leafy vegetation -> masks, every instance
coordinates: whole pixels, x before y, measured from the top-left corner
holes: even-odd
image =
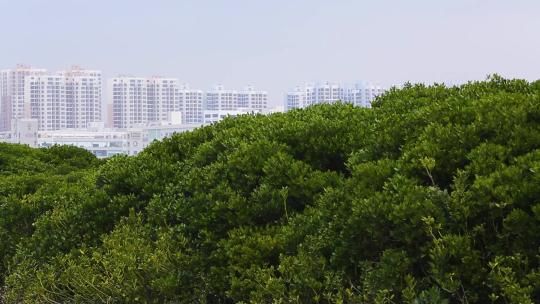
[[[509,80],[494,76],[483,82],[473,82],[457,87],[413,85],[391,90],[376,100],[372,109],[356,108],[347,104],[323,105],[268,116],[254,115],[242,116],[156,142],[136,157],[117,156],[101,163],[80,149],[64,147],[36,150],[14,145],[0,145],[0,281],[6,303],[236,303],[540,303],[540,81]]]

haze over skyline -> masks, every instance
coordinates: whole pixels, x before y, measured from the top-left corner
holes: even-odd
[[[105,79],[122,73],[143,76],[159,75],[178,78],[196,88],[206,90],[219,83],[231,88],[240,88],[249,84],[268,91],[270,105],[281,105],[285,90],[303,82],[326,80],[342,82],[371,81],[387,86],[406,82],[458,82],[475,79],[484,79],[487,74],[498,73],[506,77],[517,77],[531,80],[540,78],[540,40],[537,33],[540,27],[540,2],[531,0],[505,1],[473,1],[469,0],[443,1],[329,1],[312,0],[284,1],[172,1],[38,0],[0,0],[0,25],[3,31],[0,53],[0,68],[12,68],[19,62],[54,71],[67,68],[74,64],[103,71]]]

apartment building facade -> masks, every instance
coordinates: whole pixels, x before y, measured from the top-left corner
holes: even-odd
[[[102,112],[102,75],[101,71],[83,69],[78,66],[73,66],[70,70],[62,71],[57,74],[63,77],[65,82],[66,106],[66,127],[79,129],[86,128],[92,123],[103,121]]]
[[[298,86],[294,89],[287,92],[285,99],[285,110],[289,110],[299,108],[303,108],[312,105],[326,103],[333,103],[339,101],[352,103],[357,106],[370,107],[371,103],[377,96],[382,94],[385,90],[380,86],[367,83],[358,83],[351,85],[337,83],[323,82],[324,83],[308,84],[302,86]]]
[[[266,91],[255,90],[254,86],[246,86],[243,90],[238,92],[238,109],[246,109],[256,111],[262,111],[268,108],[268,95]]]
[[[128,128],[140,125],[150,125],[158,122],[170,120],[172,113],[180,113],[182,122],[186,124],[200,124],[203,120],[203,115],[204,93],[200,90],[189,89],[189,86],[180,83],[178,79],[157,77],[147,78],[127,77],[124,76],[115,78],[109,80],[108,85],[112,107],[112,126],[116,128]]]
[[[203,123],[204,101],[204,94],[203,90],[191,89],[188,85],[184,84],[179,87],[178,92],[178,97],[180,101],[181,106],[178,110],[182,113],[182,122],[186,124],[199,124]]]
[[[377,96],[382,95],[386,90],[380,86],[367,83],[358,83],[346,89],[346,95],[344,99],[347,102],[353,103],[356,106],[366,107],[370,107],[372,102]]]
[[[59,75],[41,75],[39,76],[27,76],[25,79],[24,90],[24,102],[30,106],[30,117],[38,120],[38,130],[57,130],[67,128],[67,110],[66,87],[65,78]]]
[[[178,91],[179,83],[177,79],[156,77],[153,77],[146,80],[148,122],[164,121],[168,119],[168,113],[180,110],[181,106],[178,96]]]
[[[222,110],[235,110],[239,107],[238,98],[238,92],[235,90],[231,90],[225,89],[224,85],[217,85],[212,89],[206,92],[205,110],[215,111]]]
[[[225,89],[223,85],[219,85],[206,92],[206,99],[205,110],[212,111],[223,111],[252,110],[259,111],[267,108],[268,104],[267,92],[255,90],[251,85],[241,90],[233,90]]]
[[[11,130],[12,119],[17,119],[30,118],[30,109],[29,105],[25,105],[25,79],[29,76],[38,76],[47,74],[47,70],[35,68],[27,65],[23,65],[19,64],[13,69],[0,70],[0,130]]]
[[[148,92],[147,79],[145,78],[133,77],[116,77],[118,78],[113,78],[108,81],[108,87],[110,94],[110,98],[112,105],[112,126],[115,128],[130,128],[139,125],[147,124],[149,120],[148,109]]]
[[[101,97],[102,87],[100,71],[87,70],[77,67],[50,75],[45,69],[38,69],[24,65],[18,65],[15,69],[1,70],[0,75],[0,130],[10,130],[15,120],[30,119],[38,119],[38,130],[55,130],[67,128],[86,128],[90,122],[102,121],[102,101]]]

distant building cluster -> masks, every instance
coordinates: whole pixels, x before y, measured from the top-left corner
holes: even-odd
[[[287,93],[285,103],[285,109],[288,110],[306,107],[312,105],[326,103],[331,103],[339,101],[351,103],[357,106],[366,107],[370,107],[371,103],[375,97],[383,93],[384,89],[380,86],[367,83],[358,83],[353,85],[349,85],[337,83],[323,82],[325,83],[307,84],[302,86],[298,86]]]
[[[215,114],[216,111],[225,116],[229,113],[261,113],[268,108],[267,92],[256,90],[252,87],[248,87],[243,90],[226,90],[222,85],[206,92],[190,88],[186,85],[180,83],[178,79],[155,77],[149,78],[117,77],[109,80],[108,85],[112,107],[112,126],[116,128],[128,128],[140,125],[147,125],[162,121],[170,121],[172,116],[181,117],[182,122],[188,124],[198,124],[205,123],[205,113]]]
[[[210,117],[214,117],[217,110],[220,117],[226,116],[228,112],[241,113],[263,112],[268,108],[267,92],[248,87],[242,90],[226,90],[222,85],[206,92],[190,88],[175,78],[155,77],[148,78],[125,76],[116,77],[108,80],[106,89],[108,93],[106,107],[103,106],[102,89],[102,72],[74,67],[69,70],[51,73],[44,69],[39,69],[29,66],[19,65],[15,68],[0,71],[0,131],[8,131],[14,128],[13,123],[20,119],[37,119],[39,131],[88,128],[91,123],[103,121],[107,127],[123,129],[148,125],[154,125],[173,120],[185,124],[200,124],[205,122],[205,111],[211,111]]]
[[[0,71],[0,131],[10,130],[15,126],[11,124],[21,119],[37,119],[38,129],[44,131],[71,128],[86,128],[89,123],[102,121],[102,81],[101,71],[85,70],[79,67],[73,67],[72,69],[51,74],[43,69],[38,69],[27,66],[19,65],[14,69]]]
[[[148,78],[125,76],[114,77],[106,82],[107,100],[103,103],[103,90],[102,75],[100,71],[85,69],[75,66],[68,70],[50,73],[46,70],[18,64],[14,69],[0,70],[0,141],[25,144],[34,147],[45,147],[57,144],[69,144],[87,149],[99,157],[107,157],[117,154],[133,155],[139,152],[154,140],[169,136],[176,132],[188,131],[205,124],[214,123],[228,116],[266,112],[268,107],[267,92],[248,87],[242,90],[228,90],[220,85],[206,92],[190,88],[175,78],[155,77]]]
[[[144,149],[153,141],[168,137],[174,134],[192,130],[202,125],[192,124],[166,124],[151,126],[140,126],[135,128],[119,129],[105,128],[103,123],[94,123],[89,128],[81,129],[67,129],[47,131],[38,131],[37,119],[18,119],[14,121],[12,131],[0,132],[0,142],[24,144],[34,147],[49,147],[55,145],[71,145],[86,149],[95,155],[100,158],[110,157],[118,154],[135,155]]]
[[[268,106],[268,94],[251,86],[238,90],[231,90],[219,85],[208,91],[193,89],[175,78],[119,76],[108,80],[106,84],[106,103],[103,102],[103,87],[102,72],[95,70],[90,70],[75,66],[68,70],[50,73],[46,70],[18,64],[14,69],[0,70],[0,141],[25,144],[34,147],[46,147],[57,144],[73,145],[87,149],[99,157],[107,157],[119,154],[135,155],[154,140],[193,129],[202,125],[214,123],[226,117],[252,113],[268,113],[305,107],[316,104],[340,101],[349,102],[361,107],[369,107],[372,100],[383,92],[382,87],[369,84],[342,85],[328,82],[310,85],[299,86],[287,93],[284,108],[271,110]]]
[[[109,98],[112,108],[110,112],[112,115],[112,126],[115,128],[128,128],[139,125],[146,125],[163,121],[171,120],[171,115],[178,114],[183,123],[201,123],[203,112],[204,93],[200,90],[194,90],[180,83],[178,79],[154,77],[150,78],[124,77],[117,77],[108,80]]]

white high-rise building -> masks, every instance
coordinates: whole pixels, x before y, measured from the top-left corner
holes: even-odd
[[[235,110],[239,107],[238,94],[237,90],[226,90],[223,85],[218,85],[213,89],[206,92],[206,104],[205,109],[214,111],[221,110]]]
[[[186,84],[180,86],[177,92],[180,101],[179,103],[182,107],[174,110],[182,112],[182,122],[186,124],[199,124],[203,123],[204,98],[204,94],[202,90],[191,89]]]
[[[146,80],[147,90],[147,104],[148,122],[167,121],[169,112],[179,111],[181,107],[179,97],[177,92],[179,84],[178,79],[170,78],[153,77]]]
[[[286,104],[285,109],[304,108],[311,105],[312,97],[311,97],[314,93],[313,88],[308,86],[298,86],[293,90],[288,92],[286,98]]]
[[[108,82],[108,87],[110,94],[110,100],[112,103],[112,126],[115,128],[128,128],[140,125],[148,124],[148,107],[147,84],[147,79],[144,78],[130,77],[123,76],[110,79]]]
[[[8,80],[8,76],[9,74],[4,71],[0,71],[0,132],[4,132],[10,130],[10,126],[8,126],[8,122],[10,125],[11,110],[8,106],[8,98],[7,94]]]
[[[60,75],[41,75],[37,76],[31,75],[26,75],[24,86],[24,102],[30,109],[30,117],[38,120],[38,126],[39,130],[54,130],[65,129],[67,126],[67,110],[66,87],[66,82],[64,77]]]
[[[253,86],[248,86],[243,90],[238,92],[238,108],[253,110],[261,110],[266,109],[268,105],[267,102],[267,91],[259,91],[255,90]]]
[[[383,94],[385,90],[381,86],[377,85],[370,84],[364,83],[358,83],[353,86],[346,89],[344,101],[352,103],[356,106],[366,107],[370,107],[373,100],[378,96]]]
[[[112,126],[116,128],[129,128],[138,125],[153,124],[170,120],[172,115],[180,114],[181,122],[185,124],[201,124],[203,121],[203,115],[204,93],[200,90],[190,89],[186,84],[180,84],[179,79],[157,77],[147,78],[120,77],[109,80],[109,85],[110,99],[112,102]]]
[[[252,113],[262,113],[266,111],[268,106],[267,101],[267,92],[255,90],[252,86],[248,86],[242,90],[227,90],[222,86],[218,85],[213,90],[206,92],[206,100],[203,123],[208,124],[217,122],[228,116],[235,116]]]
[[[360,83],[353,85],[353,86],[335,83],[325,82],[321,84],[298,86],[293,90],[289,91],[286,96],[285,105],[285,109],[288,110],[298,108],[303,108],[311,105],[325,103],[333,103],[337,101],[340,101],[352,103],[357,106],[369,107],[373,99],[384,92],[384,89],[379,86],[370,84]]]
[[[25,106],[25,99],[24,95],[25,89],[25,78],[28,76],[37,76],[46,74],[46,69],[37,69],[30,66],[22,65],[17,65],[15,69],[8,69],[0,71],[0,130],[9,130],[11,127],[11,123],[12,119],[30,118],[30,110],[29,105]]]
[[[173,78],[163,78],[155,77],[147,80],[148,110],[148,121],[153,122],[166,121],[170,119],[171,113],[181,113],[182,123],[193,124],[198,124],[202,123],[203,100],[204,95],[202,91],[190,89],[188,85],[184,84],[180,84],[180,80]]]
[[[0,78],[0,129],[8,130],[15,120],[33,118],[38,120],[39,130],[56,130],[66,128],[86,128],[90,122],[102,121],[101,100],[101,72],[97,71],[84,70],[75,66],[71,70],[59,72],[54,75],[48,74],[46,70],[33,68],[28,66],[18,65],[15,69],[0,71]]]
[[[222,85],[218,85],[212,90],[206,92],[206,99],[205,110],[212,111],[236,111],[240,110],[245,111],[252,111],[259,112],[267,108],[267,91],[256,91],[253,87],[249,86],[240,91],[234,90],[227,90]]]
[[[315,87],[315,99],[311,104],[329,103],[333,103],[339,101],[344,101],[345,97],[345,89],[343,85],[335,83],[325,82],[320,84]]]
[[[87,128],[92,123],[102,121],[102,76],[101,71],[87,70],[75,66],[70,70],[59,72],[58,74],[65,78],[66,90],[66,115],[67,119],[66,128]]]

